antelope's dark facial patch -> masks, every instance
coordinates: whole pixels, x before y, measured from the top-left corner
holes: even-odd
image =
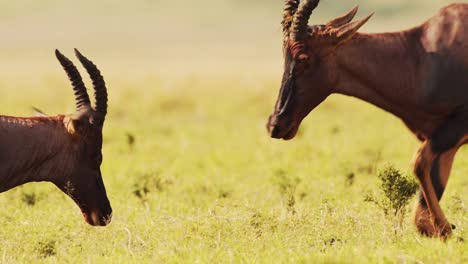
[[[297,133],[299,125],[301,121],[297,114],[299,105],[298,102],[298,93],[297,80],[301,78],[307,72],[310,67],[310,57],[304,51],[304,45],[300,44],[291,46],[294,48],[290,48],[287,44],[284,51],[285,63],[285,69],[278,98],[276,103],[274,112],[269,117],[267,125],[267,129],[271,137],[275,138],[288,140],[294,138]]]

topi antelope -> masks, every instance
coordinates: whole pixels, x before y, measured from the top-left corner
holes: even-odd
[[[353,22],[357,7],[341,17],[336,18],[323,25],[308,26],[308,21],[319,0],[307,0],[299,5],[299,0],[286,0],[283,21],[283,32],[284,73],[281,87],[274,111],[269,117],[267,128],[271,137],[288,140],[294,138],[303,119],[316,107],[330,95],[336,93],[356,97],[373,104],[399,117],[422,143],[415,160],[414,171],[420,183],[420,197],[415,216],[415,223],[420,233],[430,236],[446,237],[450,235],[453,227],[447,220],[439,204],[447,184],[454,157],[458,149],[468,141],[468,4],[453,4],[442,9],[437,15],[421,25],[407,30],[393,33],[369,34],[357,33],[358,29],[366,23],[372,15]]]
[[[0,116],[0,138],[1,142],[0,155],[2,162],[0,166],[0,193],[28,182],[48,181],[54,184],[73,199],[80,208],[88,224],[96,226],[103,226],[111,223],[112,211],[106,192],[101,174],[100,167],[102,160],[102,131],[107,109],[107,93],[104,80],[96,66],[75,49],[76,55],[92,79],[95,93],[95,106],[92,108],[86,88],[77,69],[69,59],[56,50],[56,56],[66,72],[72,84],[76,99],[77,111],[75,115],[61,115],[53,117],[39,117],[25,118]]]

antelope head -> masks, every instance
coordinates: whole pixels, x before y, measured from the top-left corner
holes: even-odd
[[[331,94],[338,81],[338,67],[336,61],[336,50],[356,33],[358,29],[366,23],[373,14],[361,20],[352,22],[358,8],[356,7],[343,16],[334,19],[324,25],[308,26],[308,21],[313,11],[317,6],[320,0],[305,0],[301,5],[299,0],[286,0],[282,24],[284,33],[283,42],[284,72],[281,87],[274,111],[270,116],[266,127],[271,137],[288,140],[294,138],[302,121],[308,114]]]
[[[56,49],[56,56],[59,61],[66,72],[72,84],[76,100],[76,114],[64,117],[64,122],[69,145],[66,158],[64,158],[62,166],[67,166],[64,178],[54,178],[53,183],[74,200],[80,208],[88,224],[96,226],[103,226],[110,223],[112,215],[112,209],[108,200],[100,168],[102,161],[102,131],[107,111],[107,91],[105,83],[100,72],[94,64],[75,49],[75,54],[90,76],[93,83],[95,104],[92,107],[86,88],[78,71],[72,62]]]

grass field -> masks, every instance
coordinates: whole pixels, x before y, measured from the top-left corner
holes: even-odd
[[[393,221],[374,205],[363,201],[369,192],[378,193],[377,172],[389,163],[406,173],[412,173],[411,160],[419,144],[399,120],[381,110],[352,98],[333,96],[306,118],[297,138],[288,142],[269,139],[264,125],[276,99],[281,69],[281,33],[278,26],[282,1],[268,7],[269,1],[257,1],[250,9],[247,1],[205,1],[199,6],[190,1],[184,7],[180,2],[165,6],[158,1],[117,2],[105,1],[94,6],[90,0],[77,6],[49,1],[25,1],[23,6],[10,1],[2,11],[0,31],[5,33],[0,52],[0,112],[6,115],[30,116],[33,105],[50,114],[74,112],[72,89],[53,55],[53,49],[61,47],[67,56],[75,46],[100,66],[109,86],[109,114],[105,125],[103,175],[114,213],[112,224],[104,228],[92,228],[85,223],[77,206],[50,183],[32,183],[0,194],[0,263],[182,263],[468,263],[467,148],[458,153],[442,206],[451,222],[457,226],[452,238],[445,243],[420,236],[413,227],[411,212],[406,215],[402,229],[395,233]],[[423,5],[424,1],[368,1],[362,1],[361,15],[376,9],[375,23],[368,26],[371,31],[392,30],[419,23],[449,1],[438,1]],[[325,19],[341,13],[355,4],[352,0],[337,6],[338,1],[322,1],[320,18]],[[174,15],[175,31],[168,33],[167,20],[178,8],[182,10]],[[184,23],[190,24],[194,32],[183,36]],[[221,19],[217,25],[210,24],[210,19]],[[213,48],[207,46],[213,39],[217,41]]]

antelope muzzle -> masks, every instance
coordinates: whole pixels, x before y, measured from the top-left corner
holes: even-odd
[[[267,128],[268,132],[272,138],[280,139],[289,140],[295,137],[297,133],[299,127],[300,121],[298,123],[295,117],[294,113],[298,111],[294,110],[296,102],[295,103],[294,85],[294,81],[291,74],[287,75],[283,76],[282,85],[279,96],[277,100],[274,112],[269,116],[267,124]]]
[[[84,217],[86,222],[91,225],[94,226],[104,226],[109,225],[112,219],[112,209],[109,201],[106,196],[106,198],[101,200],[99,204],[90,208],[85,205],[80,206],[80,208]]]
[[[268,120],[267,127],[268,132],[272,138],[279,139],[289,140],[294,138],[296,136],[298,129],[299,126],[286,117],[283,117],[274,113],[270,115]]]

